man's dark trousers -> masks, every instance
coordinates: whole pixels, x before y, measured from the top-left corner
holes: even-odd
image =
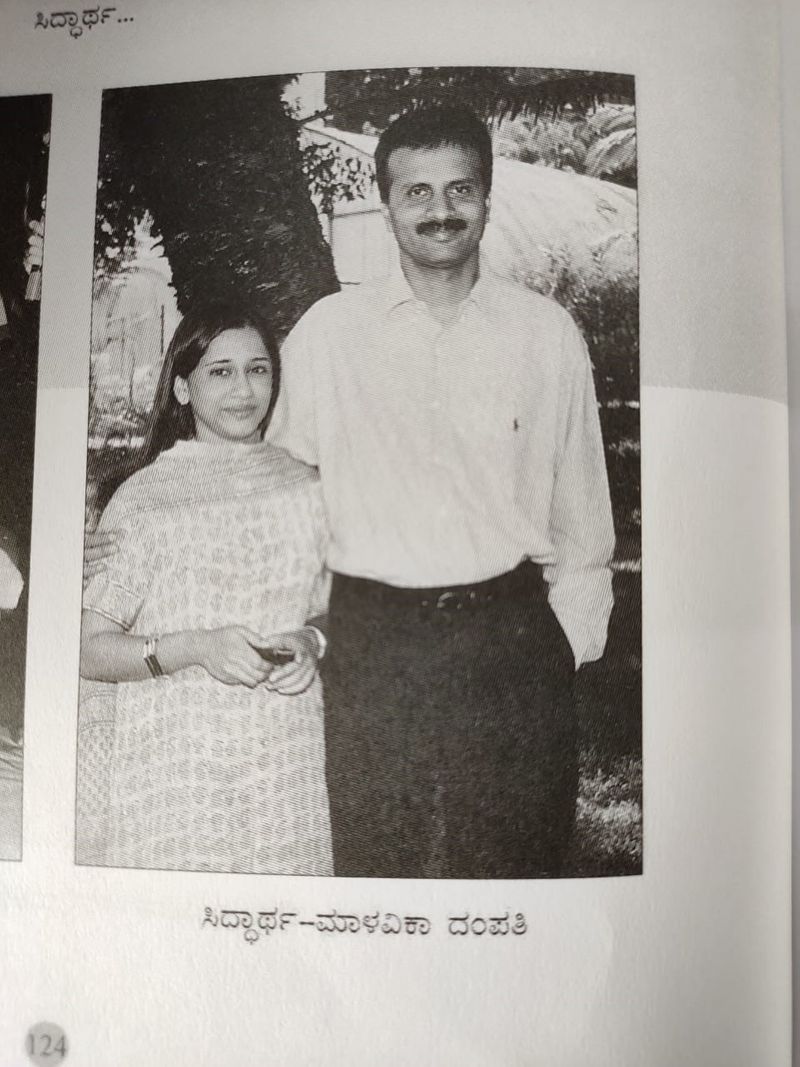
[[[573,826],[577,793],[577,734],[573,692],[574,660],[571,648],[547,600],[547,588],[539,566],[525,562],[508,574],[479,585],[430,590],[403,590],[364,579],[334,575],[329,616],[329,650],[322,664],[326,711],[326,772],[331,808],[335,875],[340,876],[485,878],[557,877]]]

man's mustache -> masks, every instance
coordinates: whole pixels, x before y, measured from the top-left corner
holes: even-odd
[[[449,218],[442,220],[431,220],[420,223],[417,227],[417,233],[420,235],[426,235],[440,232],[457,233],[467,229],[467,224],[463,219],[457,218]]]

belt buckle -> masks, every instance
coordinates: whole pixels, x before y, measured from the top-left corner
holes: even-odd
[[[435,604],[436,609],[447,612],[457,610],[461,607],[459,594],[451,590],[448,590],[439,595]]]

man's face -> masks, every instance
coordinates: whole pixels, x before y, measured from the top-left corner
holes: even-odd
[[[448,269],[459,267],[476,256],[488,216],[488,196],[483,186],[478,155],[474,151],[447,145],[432,149],[399,148],[390,154],[387,164],[390,185],[388,202],[381,205],[384,217],[400,248],[401,258],[406,257],[420,267]]]

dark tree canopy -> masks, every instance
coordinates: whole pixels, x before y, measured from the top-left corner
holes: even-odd
[[[278,334],[285,334],[309,306],[338,287],[329,248],[323,238],[303,170],[296,125],[280,97],[287,78],[252,78],[115,90],[104,93],[96,243],[98,270],[108,269],[107,247],[121,249],[131,237],[135,220],[149,212],[172,269],[179,308],[184,312],[193,301],[230,296],[251,300],[257,308],[270,317]]]
[[[396,115],[419,103],[464,103],[486,119],[513,118],[522,113],[557,113],[568,105],[576,111],[584,112],[602,102],[634,103],[634,80],[632,76],[599,72],[506,67],[430,67],[424,68],[373,69],[330,73],[326,77],[326,98],[333,126],[360,133],[366,125],[382,131]]]

